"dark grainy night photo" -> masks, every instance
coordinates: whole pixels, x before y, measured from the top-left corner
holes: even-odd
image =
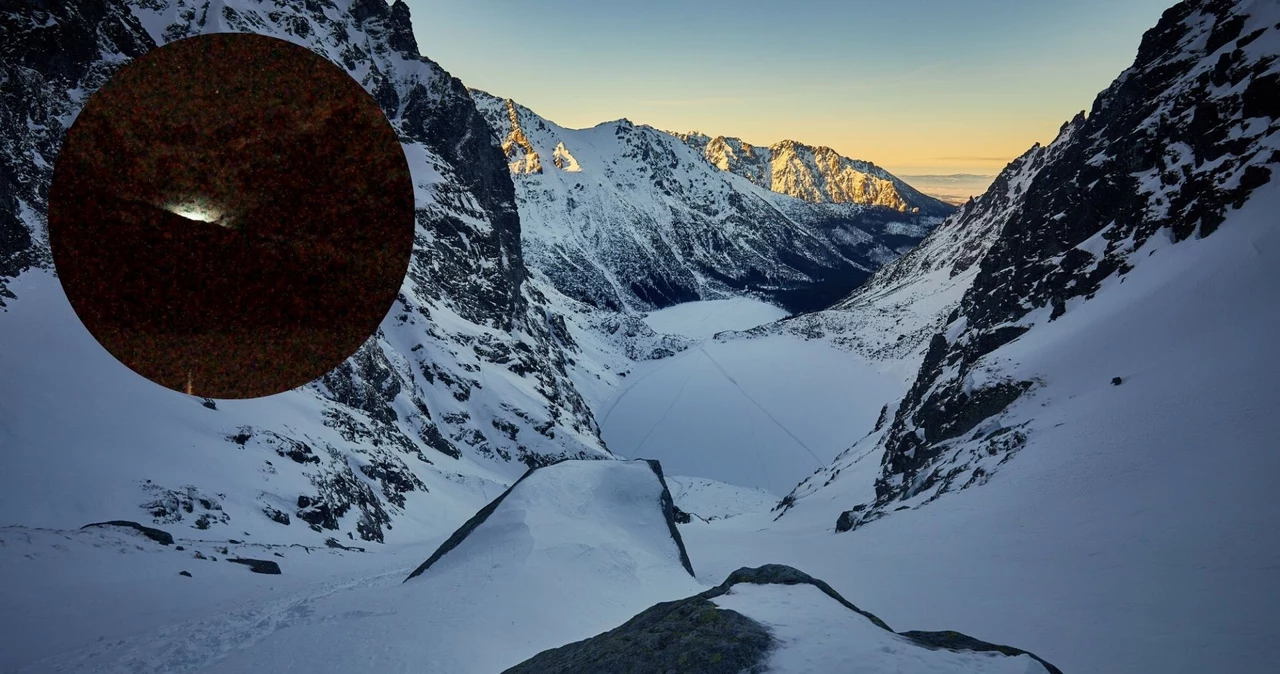
[[[349,357],[377,328],[399,291],[412,247],[414,212],[409,170],[395,133],[375,101],[343,70],[307,49],[273,37],[226,33],[181,39],[126,65],[92,96],[71,127],[59,153],[49,197],[49,240],[59,279],[78,316],[106,350],[136,372],[168,388],[210,398],[253,398],[287,391],[323,375]]]
[[[696,0],[0,0],[0,673],[32,674],[1275,674],[1280,609],[1280,450],[1280,4],[1275,0]]]

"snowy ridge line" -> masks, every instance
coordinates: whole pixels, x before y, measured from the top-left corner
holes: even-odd
[[[588,129],[566,129],[515,102],[472,89],[471,96],[500,137],[515,184],[522,221],[522,245],[529,266],[545,274],[562,293],[591,306],[625,312],[640,312],[690,301],[757,295],[792,310],[819,308],[842,297],[873,270],[909,249],[939,220],[939,216],[847,203],[816,204],[776,192],[714,166],[698,151],[670,134],[625,120],[603,123]]]
[[[478,528],[496,512],[504,501],[528,478],[540,470],[555,470],[557,466],[563,466],[575,461],[566,459],[542,466],[531,467],[504,492],[482,508],[471,518],[460,527],[425,561],[413,570],[401,583],[406,583],[410,580],[421,575],[461,544]],[[689,575],[696,577],[683,541],[676,526],[674,515],[674,504],[659,461],[641,459],[652,472],[662,486],[660,505],[671,536],[679,551],[680,562]]]
[[[905,671],[900,668],[909,661],[916,671],[997,674],[1063,674],[1060,669],[1029,651],[982,641],[954,631],[895,633],[882,619],[854,605],[825,583],[787,565],[768,564],[758,567],[741,567],[719,585],[685,599],[653,605],[619,627],[584,640],[547,650],[507,670],[502,674],[533,674],[552,671],[610,672],[635,671],[678,671],[679,667],[707,674],[736,674],[760,671],[841,671],[854,663],[878,671]],[[831,613],[822,622],[828,629],[805,623],[806,613],[821,607],[813,602],[834,602],[842,613]],[[771,588],[789,592],[776,604],[757,601]],[[833,625],[831,619],[848,618],[858,616],[842,625]],[[821,594],[795,594],[800,588],[809,588]],[[811,639],[815,630],[829,639]],[[796,624],[807,629],[794,635]]]
[[[903,212],[925,212],[937,215],[945,215],[951,212],[950,205],[920,192],[884,169],[870,162],[850,159],[825,146],[814,147],[791,140],[783,140],[766,147],[752,145],[740,139],[722,136],[713,137],[696,131],[689,133],[669,132],[703,154],[708,161],[719,169],[739,175],[759,186],[813,203],[849,203],[868,206],[880,206]]]

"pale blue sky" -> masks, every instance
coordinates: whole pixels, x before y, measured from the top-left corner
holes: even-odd
[[[1063,122],[1092,103],[1094,96],[1132,62],[1143,32],[1154,25],[1171,0],[704,0],[632,2],[601,0],[409,0],[421,50],[470,86],[515,99],[560,124],[578,128],[621,117],[667,129],[739,136],[753,143],[768,144],[784,138],[831,146],[846,155],[873,161],[899,173],[994,173],[1033,143],[1050,141]]]

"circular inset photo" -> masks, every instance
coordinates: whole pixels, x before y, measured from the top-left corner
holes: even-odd
[[[86,104],[67,135],[57,159],[49,197],[48,230],[55,268],[76,315],[106,350],[136,373],[172,390],[209,398],[253,398],[287,391],[319,378],[353,354],[376,330],[396,299],[410,261],[414,229],[414,196],[407,160],[394,130],[373,98],[341,68],[307,49],[279,39],[251,34],[214,34],[185,39],[163,46],[122,67]]]

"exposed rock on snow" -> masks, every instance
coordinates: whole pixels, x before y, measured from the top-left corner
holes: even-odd
[[[275,575],[281,574],[281,570],[277,562],[269,560],[263,560],[248,558],[227,558],[226,561],[247,566],[251,572],[262,574]]]
[[[118,527],[132,529],[139,532],[144,536],[162,545],[172,545],[174,541],[173,536],[167,532],[156,528],[144,526],[136,522],[119,520],[105,522],[88,524],[81,527],[82,529],[94,527]]]
[[[698,597],[658,604],[642,612],[619,627],[592,638],[543,652],[507,670],[503,674],[538,674],[550,672],[572,672],[584,674],[613,674],[619,672],[697,672],[705,674],[757,674],[765,671],[762,664],[775,641],[764,626],[738,612],[721,609],[709,600]]]
[[[857,671],[869,674],[899,672],[914,674],[998,672],[1016,674],[1035,672],[1062,674],[1058,668],[1021,649],[987,643],[956,632],[907,632],[896,634],[879,618],[856,607],[825,583],[786,565],[774,565],[735,570],[721,585],[686,599],[656,604],[619,627],[589,639],[545,651],[508,670],[505,674],[532,674],[536,672],[579,672],[594,674],[635,671],[690,671],[731,674],[744,672]]]

